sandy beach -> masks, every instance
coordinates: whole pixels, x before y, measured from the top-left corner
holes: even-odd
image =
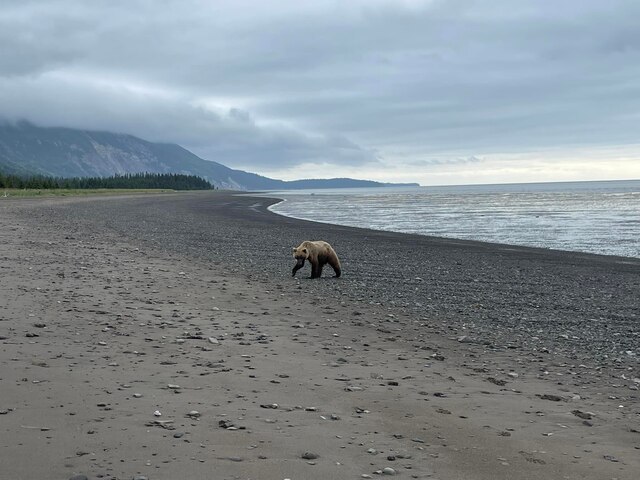
[[[640,468],[640,260],[397,234],[314,223],[276,216],[267,210],[273,199],[213,192],[153,196],[0,200],[0,479],[187,479],[297,480],[383,478],[416,479],[637,479]],[[335,280],[327,267],[321,280],[309,280],[309,266],[291,278],[291,248],[306,239],[323,239],[333,244],[343,264],[343,277]]]

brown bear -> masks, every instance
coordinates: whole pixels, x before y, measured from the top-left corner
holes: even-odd
[[[317,278],[321,277],[323,266],[328,263],[334,269],[336,278],[340,277],[341,273],[341,266],[337,254],[329,243],[322,241],[303,241],[299,246],[293,248],[293,256],[297,262],[292,271],[292,276],[296,275],[297,270],[301,269],[305,263],[305,259],[310,261],[312,269],[310,278]]]

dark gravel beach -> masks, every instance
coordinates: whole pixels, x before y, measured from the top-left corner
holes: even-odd
[[[130,236],[164,249],[219,262],[231,271],[288,288],[299,288],[308,295],[336,299],[343,296],[369,303],[379,303],[393,311],[398,310],[429,322],[429,326],[440,333],[466,337],[464,341],[479,342],[495,350],[522,348],[526,351],[563,355],[574,360],[618,367],[637,366],[640,353],[640,259],[603,256],[393,233],[322,224],[283,217],[269,212],[266,208],[279,200],[218,192],[209,194],[189,194],[82,202],[52,207],[48,214],[52,221],[73,222],[78,220],[94,222],[97,229],[107,227],[121,235]],[[344,274],[338,282],[327,278],[312,282],[288,279],[292,265],[291,248],[306,239],[323,239],[332,244],[340,256]],[[297,274],[304,279],[309,273],[308,266]],[[323,275],[328,278],[333,272],[327,266]]]

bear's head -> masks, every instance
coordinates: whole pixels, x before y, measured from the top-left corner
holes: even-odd
[[[296,265],[293,268],[292,274],[295,276],[297,270],[301,269],[304,265],[306,260],[309,256],[309,250],[305,247],[300,246],[293,248],[293,256],[296,261]]]
[[[300,247],[294,247],[293,250],[293,256],[296,260],[304,262],[304,260],[308,259],[309,255],[308,249],[306,247],[302,247],[298,246]]]

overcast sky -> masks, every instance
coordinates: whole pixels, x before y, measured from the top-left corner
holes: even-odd
[[[640,178],[640,1],[592,0],[396,0],[230,1],[160,0],[1,0],[0,5],[0,118],[29,120],[39,125],[99,129],[130,133],[149,140],[179,143],[202,157],[235,167],[283,179],[340,176],[437,184]]]

